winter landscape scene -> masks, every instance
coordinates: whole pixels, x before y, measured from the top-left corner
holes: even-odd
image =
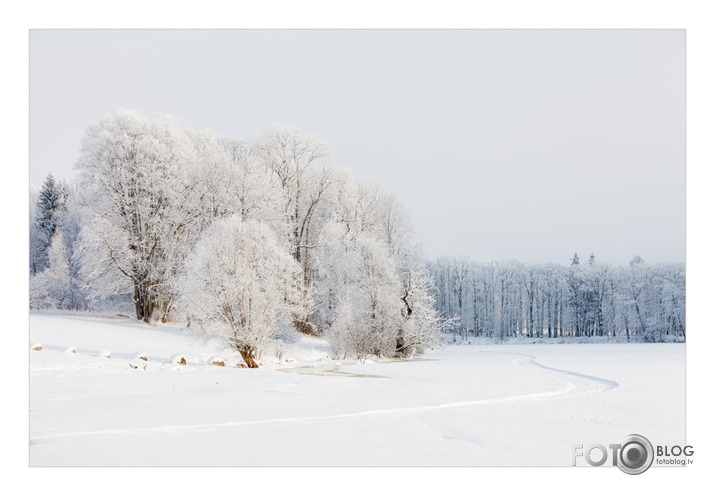
[[[448,467],[589,467],[574,445],[610,445],[636,433],[658,446],[686,445],[685,99],[683,31],[37,31],[30,35],[29,362],[29,466]],[[91,74],[81,64],[94,60]]]

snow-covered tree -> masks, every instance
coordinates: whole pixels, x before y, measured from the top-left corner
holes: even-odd
[[[195,197],[196,183],[192,170],[197,164],[196,151],[190,132],[183,124],[168,116],[146,116],[137,112],[120,110],[88,129],[77,164],[80,186],[86,211],[86,224],[81,235],[79,250],[82,262],[82,274],[97,294],[104,296],[124,292],[132,293],[138,320],[150,321],[156,309],[165,317],[172,305],[174,294],[173,282],[184,261],[187,250],[191,248],[198,233],[198,201]]]
[[[37,274],[43,251],[46,248],[43,237],[36,219],[37,211],[37,200],[40,192],[35,188],[31,186],[30,190],[29,207],[29,273],[31,277]]]
[[[271,172],[262,161],[254,143],[227,137],[220,137],[219,142],[229,159],[229,168],[221,179],[226,186],[228,194],[227,201],[230,206],[230,211],[228,215],[238,214],[242,220],[256,220],[267,224],[274,230],[280,241],[287,240],[289,235],[282,209],[281,192],[271,180]]]
[[[663,264],[661,267],[661,304],[668,334],[681,335],[685,340],[686,302],[686,287],[685,268],[683,264]]]
[[[40,310],[52,308],[52,304],[47,287],[47,280],[43,272],[30,277],[29,286],[29,305],[31,310]]]
[[[31,308],[40,309],[46,308],[65,309],[71,292],[69,251],[64,241],[63,232],[58,229],[52,239],[48,254],[48,266],[40,273],[30,278],[30,302]]]
[[[76,251],[80,234],[85,222],[80,196],[77,191],[77,183],[71,182],[66,187],[67,196],[66,209],[66,215],[63,222],[62,231],[65,244],[68,250],[70,264],[69,268],[70,272],[69,276],[70,284],[69,293],[66,303],[66,308],[77,309],[87,309],[89,302],[80,273],[81,262]]]
[[[330,342],[335,356],[344,357],[352,355],[362,358],[370,354],[378,356],[394,356],[399,332],[402,325],[401,302],[401,285],[394,260],[389,255],[387,246],[379,240],[357,233],[348,232],[345,224],[331,223],[324,227],[316,252],[316,309],[321,319],[324,334]]]
[[[44,272],[47,279],[47,286],[49,295],[58,309],[64,309],[71,290],[70,273],[69,251],[65,243],[62,231],[58,230],[53,237],[48,254],[49,262],[49,266]]]
[[[290,326],[293,320],[306,318],[310,302],[305,300],[300,287],[301,268],[287,250],[283,248],[267,225],[252,220],[244,221],[238,215],[216,222],[205,232],[187,261],[185,271],[179,285],[180,305],[190,319],[191,326],[203,333],[221,338],[232,348],[238,351],[248,366],[253,368],[258,366],[258,361],[266,344],[275,338],[282,327]]]
[[[271,173],[273,183],[280,192],[284,218],[287,223],[292,254],[300,264],[307,279],[308,273],[308,255],[310,248],[312,221],[322,199],[332,182],[333,169],[330,164],[331,156],[327,143],[320,137],[306,133],[297,126],[275,125],[264,132],[256,141],[255,146],[257,157]]]
[[[441,343],[441,331],[446,323],[434,310],[434,298],[429,289],[431,278],[424,267],[419,250],[412,238],[413,233],[405,210],[396,198],[383,192],[377,183],[353,180],[348,174],[337,177],[328,200],[332,220],[325,222],[314,252],[316,299],[315,323],[329,338],[336,356],[375,354],[382,356],[411,356]],[[377,288],[383,291],[384,328],[378,331],[376,326],[360,326],[359,321],[369,322],[369,318],[360,317],[365,300],[364,296]],[[366,277],[376,266],[382,276]]]
[[[408,357],[423,353],[425,349],[441,346],[442,341],[442,333],[456,326],[459,318],[445,319],[436,311],[433,290],[433,281],[423,262],[423,258],[419,247],[414,240],[414,234],[407,211],[395,195],[384,193],[378,189],[374,203],[376,212],[375,217],[376,237],[384,242],[389,256],[396,266],[401,286],[401,304],[402,324],[398,330],[394,354],[401,357]]]
[[[65,206],[67,197],[65,188],[61,182],[56,181],[52,174],[48,174],[37,198],[34,220],[34,224],[31,228],[31,235],[30,244],[31,248],[30,259],[30,272],[32,276],[44,270],[49,264],[48,251],[54,235],[57,230],[61,228],[66,212]]]
[[[252,143],[234,138],[218,136],[209,130],[193,133],[192,139],[196,149],[197,165],[194,169],[202,228],[208,226],[215,220],[239,214],[243,220],[253,219],[268,223],[282,236],[287,235],[284,228],[279,198],[281,192],[271,186],[271,173],[259,159]]]
[[[201,230],[210,225],[214,220],[231,215],[235,212],[236,207],[232,204],[231,191],[234,187],[231,158],[226,148],[222,146],[217,135],[211,131],[205,130],[196,133],[192,133],[190,137],[194,145],[197,162],[197,166],[192,169],[194,176],[192,180],[196,183],[197,191],[196,197],[199,203],[199,213],[201,220]]]
[[[410,357],[422,353],[427,349],[433,349],[442,345],[443,339],[443,333],[449,331],[458,324],[458,319],[446,319],[441,316],[436,309],[432,277],[427,270],[420,262],[416,263],[406,268],[403,275],[403,293],[401,299],[403,303],[401,310],[403,320],[396,336],[395,355],[402,357]]]
[[[280,199],[282,209],[281,213],[291,253],[300,265],[303,275],[303,291],[309,294],[311,285],[312,262],[310,257],[311,251],[314,247],[313,239],[317,233],[313,221],[327,192],[332,185],[334,169],[331,165],[331,154],[327,144],[320,136],[308,134],[297,126],[275,124],[268,129],[254,142],[256,156],[271,174],[271,181]],[[295,321],[296,327],[302,332],[310,334],[315,332],[314,326],[308,321]]]

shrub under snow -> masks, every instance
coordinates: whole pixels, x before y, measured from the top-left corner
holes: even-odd
[[[187,361],[185,356],[180,354],[176,354],[171,357],[170,362],[176,364],[182,365],[186,365]]]
[[[213,356],[207,363],[207,364],[212,365],[224,367],[225,365],[225,360],[222,358],[218,356]]]

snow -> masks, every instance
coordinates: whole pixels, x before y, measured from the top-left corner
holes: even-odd
[[[685,439],[685,345],[676,343],[650,344],[620,343],[535,345],[531,344],[450,346],[409,361],[355,360],[323,360],[330,348],[320,338],[301,336],[281,343],[281,349],[291,362],[264,354],[261,369],[237,368],[241,357],[214,340],[199,340],[181,326],[143,324],[129,321],[39,314],[30,316],[30,342],[43,343],[44,352],[30,352],[30,466],[41,466],[461,466],[570,466],[572,444],[618,443],[626,434],[639,433],[655,444],[682,445]],[[211,366],[214,357],[224,357],[227,367]],[[175,366],[174,355],[185,356],[187,365]],[[100,351],[112,349],[111,361],[100,357]],[[76,347],[77,354],[63,353],[69,346]],[[136,360],[139,353],[148,358],[147,362]]]

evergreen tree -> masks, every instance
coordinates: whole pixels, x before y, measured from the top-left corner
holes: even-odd
[[[60,182],[56,181],[52,174],[48,175],[39,193],[37,204],[37,211],[32,239],[33,249],[33,256],[31,262],[31,274],[34,275],[44,270],[49,264],[48,252],[53,238],[58,229],[61,228],[66,209],[65,207],[67,195],[63,186]]]

